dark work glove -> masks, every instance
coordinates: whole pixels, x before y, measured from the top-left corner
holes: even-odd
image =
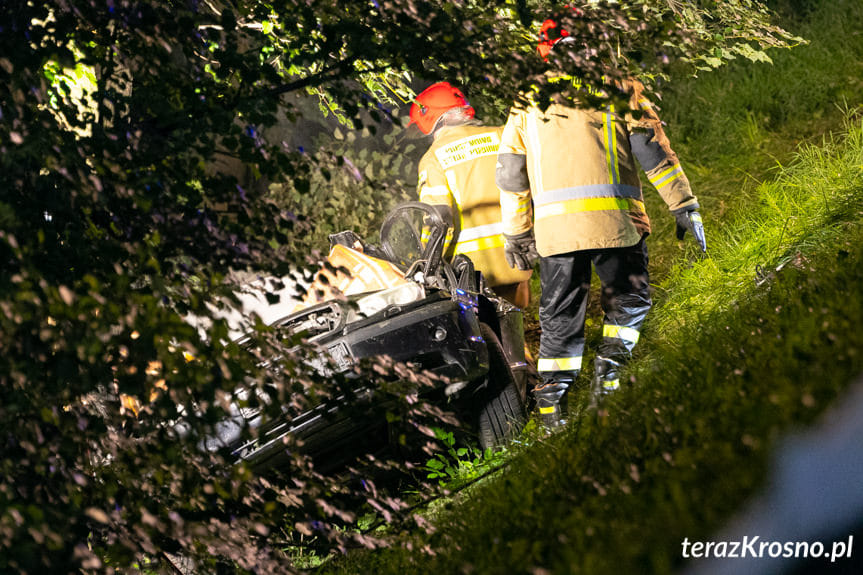
[[[505,243],[504,245],[505,257],[508,264],[511,268],[525,271],[533,269],[533,264],[539,257],[536,247],[532,229],[517,235],[510,235],[504,234]]]
[[[690,231],[699,245],[703,252],[706,252],[706,238],[701,216],[695,207],[685,207],[673,212],[676,219],[676,236],[679,241],[684,238],[686,231]]]

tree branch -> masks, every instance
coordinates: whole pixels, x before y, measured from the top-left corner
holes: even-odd
[[[337,64],[312,75],[284,84],[266,90],[257,94],[253,94],[248,97],[269,96],[276,96],[307,87],[318,86],[326,82],[337,78],[339,74],[343,73],[356,61],[357,57],[351,57],[341,61]]]

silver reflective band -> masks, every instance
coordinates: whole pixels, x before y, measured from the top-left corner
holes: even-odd
[[[609,324],[605,324],[603,328],[603,337],[618,338],[622,340],[630,342],[634,344],[638,342],[640,335],[639,331],[633,328],[622,326],[618,326]]]
[[[675,164],[674,166],[649,181],[658,189],[662,188],[662,187],[681,176],[683,172],[682,168],[679,164]]]
[[[459,234],[458,241],[463,242],[474,240],[481,238],[503,234],[503,224],[499,222],[462,229]]]
[[[582,356],[573,356],[575,357],[557,358],[540,358],[537,363],[537,370],[540,372],[565,371],[573,371],[581,369],[582,361]]]
[[[609,198],[607,197],[642,200],[643,196],[641,190],[637,187],[624,184],[596,184],[562,188],[543,192],[540,196],[534,198],[534,203],[538,206],[558,202],[576,199]]]

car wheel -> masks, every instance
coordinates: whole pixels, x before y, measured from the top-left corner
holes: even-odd
[[[489,356],[489,371],[485,388],[479,393],[478,422],[479,442],[483,449],[498,447],[514,437],[522,430],[526,420],[526,415],[515,378],[506,358],[501,342],[492,328],[484,323],[480,323],[481,334],[487,345]]]

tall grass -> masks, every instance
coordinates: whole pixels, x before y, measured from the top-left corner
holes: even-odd
[[[740,214],[712,232],[713,243],[709,257],[694,264],[675,265],[669,280],[662,286],[666,295],[652,317],[649,328],[658,333],[669,333],[681,322],[687,322],[695,312],[702,316],[724,311],[751,291],[756,284],[766,281],[785,265],[800,266],[807,259],[806,252],[835,234],[835,226],[860,216],[859,200],[863,182],[860,118],[850,110],[843,138],[829,136],[819,145],[807,145],[799,150],[796,162],[789,167],[780,169],[776,180],[762,183],[757,187],[754,204],[747,213]]]
[[[748,216],[759,200],[758,185],[775,178],[777,170],[791,159],[801,144],[821,145],[822,134],[840,127],[847,106],[859,105],[863,91],[863,3],[858,0],[837,0],[830,2],[791,2],[794,18],[782,23],[790,30],[808,40],[808,44],[785,50],[771,52],[773,64],[740,61],[725,68],[688,79],[680,78],[662,88],[661,114],[700,202],[709,240],[732,218]],[[674,262],[687,255],[673,239],[674,221],[657,195],[645,192],[648,210],[652,217],[654,232],[649,239],[652,275],[660,282],[666,281]]]
[[[811,11],[791,13],[782,24],[795,33],[809,40],[809,44],[770,53],[774,64],[741,61],[718,71],[702,74],[694,80],[674,82],[664,90],[663,115],[675,140],[689,158],[703,158],[702,162],[724,156],[739,158],[756,153],[764,148],[794,146],[812,135],[822,133],[817,119],[836,112],[835,103],[858,98],[863,88],[863,4],[856,0],[834,0]],[[787,143],[768,137],[770,133],[782,134]]]

